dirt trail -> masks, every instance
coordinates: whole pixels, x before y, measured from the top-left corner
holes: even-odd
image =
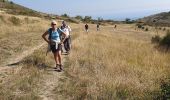
[[[56,94],[54,91],[55,89],[59,87],[59,82],[60,82],[59,80],[64,77],[64,73],[62,72],[58,72],[51,68],[50,68],[48,69],[47,70],[47,75],[45,75],[41,81],[42,84],[40,86],[39,93],[38,93],[42,100],[64,100],[63,96],[60,94]],[[62,61],[63,61],[64,64],[65,61],[65,57],[67,56],[65,56]]]
[[[14,65],[18,63],[21,61],[21,60],[30,55],[36,50],[40,49],[40,48],[46,44],[47,43],[43,43],[35,47],[30,49],[23,52],[17,56],[12,57],[7,61],[9,62],[4,63],[6,64],[0,65],[0,71],[8,69],[12,68],[11,67],[10,65],[16,66]]]
[[[41,87],[38,94],[39,96],[39,98],[40,96],[42,100],[56,100],[53,98],[59,98],[57,99],[62,98],[60,96],[56,97],[56,94],[53,93],[54,89],[58,87],[59,78],[61,77],[62,72],[60,73],[54,71],[50,71],[44,78],[41,82],[42,83],[40,87]]]
[[[60,99],[61,100],[62,98],[62,96],[60,95],[54,94],[53,90],[58,87],[59,83],[58,85],[59,79],[63,77],[63,72],[57,72],[52,68],[48,68],[47,70],[47,74],[44,74],[42,81],[41,79],[41,84],[39,85],[40,87],[38,91],[39,91],[38,96],[39,94],[39,98],[40,96],[42,100],[56,100],[56,98]],[[17,62],[18,63],[24,59],[26,57],[32,54],[34,51],[39,49],[45,45],[47,43],[43,43],[38,46],[31,49],[25,51],[16,57],[12,57],[8,62],[8,63],[2,65],[0,65],[4,67],[0,67],[0,75],[1,75],[0,79],[2,79],[2,80],[7,78],[8,77],[8,73],[11,73],[11,71],[15,73],[17,73],[21,70],[22,66],[17,66]],[[64,56],[63,59],[63,64],[65,61],[65,57],[67,56]]]
[[[8,64],[7,62],[1,65],[0,66],[0,80],[4,80],[5,79],[12,73],[14,74],[21,70],[22,66],[17,66],[20,61],[26,57],[32,54],[34,51],[39,49],[47,43],[43,43],[39,45],[38,46],[25,51],[17,56],[11,57],[12,58],[8,60]]]

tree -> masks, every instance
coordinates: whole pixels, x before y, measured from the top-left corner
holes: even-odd
[[[79,15],[78,15],[74,18],[81,20],[83,20],[83,17]]]
[[[10,4],[14,4],[14,2],[12,1],[10,1]]]
[[[69,18],[69,15],[65,14],[61,15],[61,17]]]
[[[126,18],[125,21],[127,24],[130,23],[131,19],[130,18]]]
[[[98,20],[98,22],[102,22],[103,20],[103,18],[99,17]]]
[[[85,16],[84,19],[85,22],[90,22],[92,19],[92,17],[90,16]]]

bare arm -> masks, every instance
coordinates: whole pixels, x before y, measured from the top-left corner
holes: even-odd
[[[62,44],[65,40],[66,38],[66,33],[62,31],[61,32],[64,36],[64,37],[61,41]]]
[[[51,43],[50,42],[47,38],[46,36],[49,34],[47,30],[42,36],[42,37],[47,43]]]

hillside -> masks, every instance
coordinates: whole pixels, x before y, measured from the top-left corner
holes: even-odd
[[[6,0],[0,0],[0,10],[3,11],[4,11],[9,14],[20,15],[34,16],[38,17],[42,17],[44,15],[41,13],[33,10],[20,5],[14,3],[14,2]]]
[[[163,12],[158,14],[157,14],[142,18],[137,21],[139,21],[143,22],[149,25],[153,25],[164,26],[170,26],[170,12]]]

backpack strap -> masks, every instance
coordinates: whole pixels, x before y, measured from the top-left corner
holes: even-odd
[[[49,40],[51,40],[52,28],[50,28],[49,31]]]
[[[59,34],[60,40],[62,40],[62,35],[61,30],[62,26],[61,28],[57,28],[57,30]]]

